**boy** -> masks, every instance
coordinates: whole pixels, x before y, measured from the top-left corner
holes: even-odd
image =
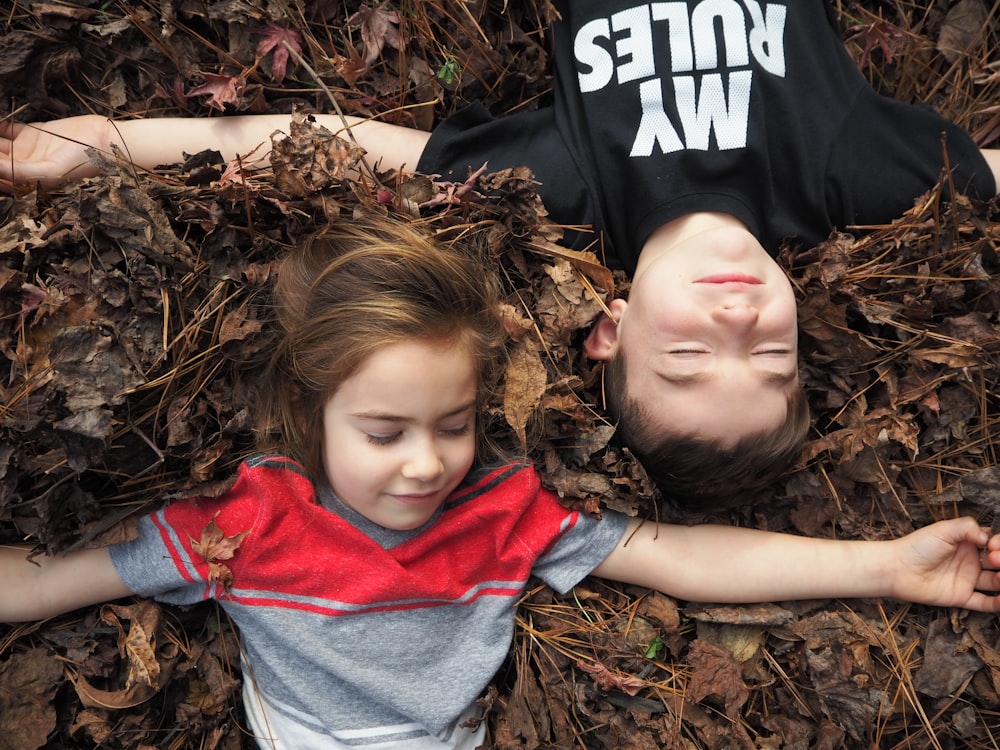
[[[586,339],[587,355],[606,364],[606,397],[621,439],[636,453],[660,488],[676,499],[697,499],[753,489],[772,479],[794,459],[808,424],[808,411],[797,373],[797,332],[794,301],[789,283],[772,258],[786,237],[817,243],[834,228],[892,220],[935,183],[947,164],[957,189],[981,198],[996,194],[997,152],[979,150],[965,132],[929,111],[881,97],[869,87],[846,52],[825,0],[802,0],[786,4],[753,0],[693,0],[642,4],[587,1],[554,3],[562,18],[554,24],[555,106],[493,120],[475,105],[448,120],[429,134],[380,123],[352,123],[355,136],[383,168],[404,166],[461,179],[487,161],[491,170],[526,164],[533,170],[550,217],[561,224],[594,224],[609,263],[634,276],[628,300],[614,300]],[[42,126],[98,148],[122,141],[133,159],[143,167],[177,160],[179,150],[219,149],[227,157],[250,150],[288,119],[271,115],[211,120],[158,120],[122,122],[64,120]],[[37,130],[7,126],[0,152],[13,155],[0,166],[0,181],[57,180],[89,171],[79,144],[45,142]],[[319,120],[336,132],[341,122],[331,116]]]

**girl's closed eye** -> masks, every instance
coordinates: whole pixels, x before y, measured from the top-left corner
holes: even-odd
[[[440,431],[446,435],[452,437],[459,437],[467,435],[472,430],[472,422],[469,421],[458,427],[452,427],[444,428]]]
[[[377,435],[366,433],[367,440],[370,444],[378,446],[387,446],[397,441],[403,433],[399,432],[387,435]]]

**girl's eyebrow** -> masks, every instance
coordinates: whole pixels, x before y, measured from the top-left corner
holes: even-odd
[[[360,419],[394,422],[408,422],[413,421],[411,418],[402,416],[378,412],[356,412],[351,414],[352,417]],[[472,401],[453,410],[441,416],[441,418],[446,419],[476,408],[476,402]]]

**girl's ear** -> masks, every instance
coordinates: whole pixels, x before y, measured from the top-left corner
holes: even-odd
[[[618,341],[618,323],[627,306],[627,302],[622,299],[614,299],[609,306],[611,317],[603,314],[594,325],[584,342],[584,347],[589,358],[594,360],[603,361],[609,360],[616,353]]]

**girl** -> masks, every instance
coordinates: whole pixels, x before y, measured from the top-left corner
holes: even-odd
[[[969,518],[941,521],[893,542],[839,542],[717,526],[679,527],[632,520],[608,511],[600,521],[563,508],[524,461],[489,468],[476,461],[480,407],[495,385],[504,342],[496,281],[475,258],[432,242],[410,225],[376,217],[342,222],[287,256],[276,280],[276,344],[258,390],[261,453],[242,464],[233,487],[220,497],[180,501],[140,520],[137,540],[29,563],[24,549],[0,549],[0,621],[32,620],[134,593],[181,605],[215,597],[239,627],[244,648],[244,705],[259,746],[300,750],[377,744],[381,748],[474,748],[484,740],[474,702],[503,660],[511,642],[516,604],[532,574],[564,593],[589,573],[663,590],[683,599],[741,602],[809,597],[890,596],[937,605],[1000,612],[996,566],[1000,564],[1000,543]]]

